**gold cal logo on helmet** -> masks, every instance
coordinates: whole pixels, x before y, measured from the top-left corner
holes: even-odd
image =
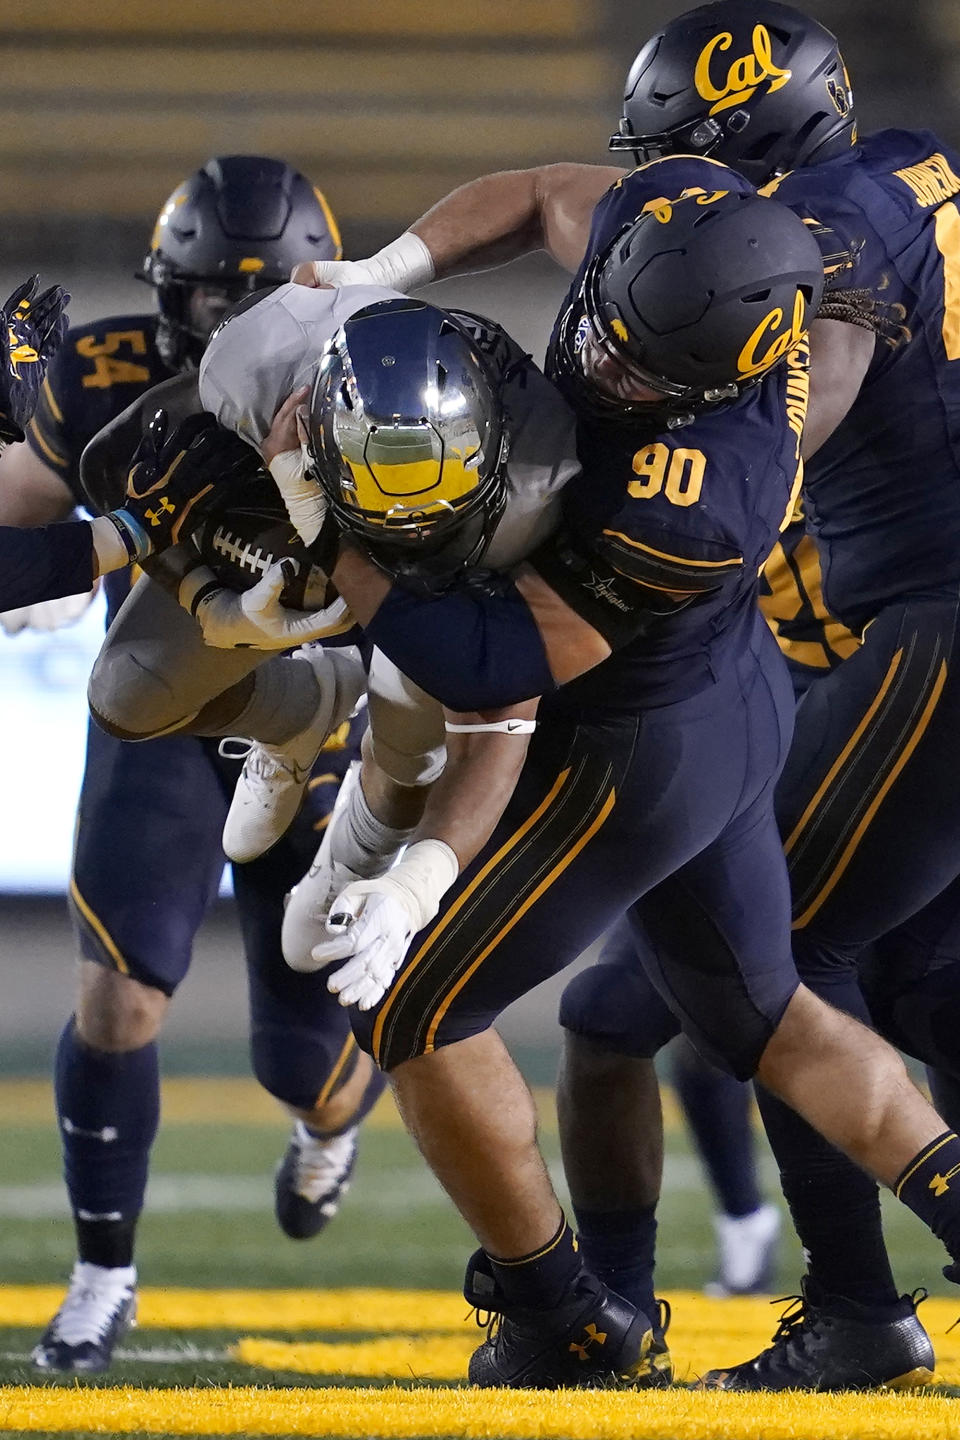
[[[712,102],[709,112],[711,116],[749,100],[764,80],[771,82],[767,93],[772,93],[782,87],[792,77],[790,69],[781,69],[773,63],[770,35],[765,26],[759,24],[754,27],[752,38],[753,52],[736,60],[729,67],[725,78],[719,86],[712,81],[710,71],[711,63],[718,51],[728,51],[734,42],[731,32],[721,32],[708,41],[697,60],[694,73],[694,81],[697,91],[703,99]]]
[[[805,305],[802,292],[798,289],[795,296],[792,318],[788,328],[780,330],[785,318],[782,307],[776,307],[766,315],[747,340],[738,358],[738,374],[744,378],[762,374],[784,356],[800,339],[804,333]],[[766,341],[771,341],[762,354],[758,354],[759,348]]]

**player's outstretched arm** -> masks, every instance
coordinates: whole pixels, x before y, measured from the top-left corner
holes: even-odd
[[[543,248],[564,268],[575,272],[583,257],[589,236],[591,215],[599,199],[624,172],[612,167],[562,163],[531,169],[499,172],[476,179],[450,193],[415,222],[410,229],[372,257],[359,261],[307,262],[295,268],[292,278],[302,284],[377,284],[408,292],[434,279],[498,265]]]
[[[312,957],[318,968],[346,960],[329,975],[327,985],[343,1004],[370,1010],[382,998],[403,961],[412,938],[436,917],[445,894],[491,836],[512,794],[525,759],[538,703],[536,699],[502,710],[467,713],[447,713],[447,760],[444,772],[431,789],[421,821],[402,860],[382,877],[348,884],[334,900],[326,927],[330,937],[313,948]]]

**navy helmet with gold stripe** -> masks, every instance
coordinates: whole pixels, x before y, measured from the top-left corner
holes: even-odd
[[[363,307],[347,320],[325,346],[310,401],[308,446],[313,467],[342,528],[355,537],[382,569],[429,588],[442,588],[467,566],[479,564],[506,502],[506,440],[500,376],[465,325],[448,312],[412,299],[399,298]]]
[[[732,400],[784,360],[815,318],[824,288],[823,262],[817,241],[803,221],[778,201],[741,189],[694,195],[663,203],[626,226],[590,262],[584,276],[580,302],[570,309],[583,315],[564,357],[564,331],[560,329],[558,367],[575,401],[606,413],[686,416],[706,405]],[[653,392],[631,404],[629,396]]]
[[[238,155],[212,158],[176,188],[159,213],[141,274],[157,291],[160,315],[156,342],[162,358],[173,370],[196,366],[212,331],[229,308],[251,291],[287,282],[293,265],[305,259],[337,259],[342,254],[338,227],[324,195],[301,173],[280,160],[260,156]]]
[[[856,125],[849,77],[833,33],[800,11],[772,0],[715,0],[676,17],[646,43],[637,56],[627,78],[619,132],[610,139],[610,150],[632,152],[638,164],[670,154],[682,153],[711,156],[731,166],[759,185],[790,169],[819,162],[849,149],[856,140]]]

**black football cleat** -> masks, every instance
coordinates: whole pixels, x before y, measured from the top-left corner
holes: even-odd
[[[463,1294],[487,1318],[487,1338],[470,1357],[468,1376],[470,1383],[483,1387],[539,1388],[643,1388],[664,1383],[661,1369],[652,1372],[650,1360],[653,1332],[649,1318],[605,1286],[592,1274],[582,1269],[574,1283],[570,1299],[550,1310],[519,1307],[506,1302],[489,1268],[488,1257],[480,1250],[469,1261]],[[665,1345],[658,1358],[662,1367]]]
[[[342,1199],[349,1189],[357,1152],[357,1125],[327,1141],[314,1136],[299,1119],[295,1124],[286,1152],[277,1169],[275,1180],[275,1213],[279,1226],[289,1238],[308,1239],[317,1235],[337,1213]]]
[[[796,1389],[818,1391],[920,1388],[934,1379],[935,1355],[929,1338],[915,1311],[927,1292],[918,1290],[911,1296],[902,1296],[896,1307],[886,1307],[880,1311],[840,1297],[827,1296],[807,1278],[802,1284],[803,1292],[782,1315],[771,1345],[753,1359],[728,1368],[708,1371],[699,1384],[704,1388],[743,1391]]]
[[[31,1353],[31,1362],[38,1370],[72,1374],[101,1374],[109,1368],[116,1345],[136,1322],[136,1273],[133,1267],[113,1270],[78,1261],[74,1267],[67,1295]]]
[[[634,1388],[665,1388],[673,1383],[673,1373],[672,1360],[665,1337],[671,1321],[671,1307],[665,1299],[656,1299],[657,1314],[653,1322],[652,1339],[645,1360],[647,1371],[646,1378],[638,1379]]]

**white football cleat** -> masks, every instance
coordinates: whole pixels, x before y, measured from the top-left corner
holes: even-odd
[[[314,646],[301,651],[302,658],[313,667],[320,689],[320,701],[311,723],[281,747],[250,742],[224,827],[222,841],[224,852],[230,860],[244,864],[260,856],[281,838],[291,824],[301,804],[312,769],[327,736],[352,713],[366,688],[366,673],[357,647],[330,649]],[[221,753],[236,755],[238,750],[229,748],[237,743],[233,736],[221,743]]]
[[[718,1277],[704,1286],[704,1294],[719,1298],[769,1292],[775,1277],[776,1253],[781,1227],[781,1214],[773,1204],[766,1203],[742,1218],[716,1214],[713,1221],[717,1239],[718,1261]]]
[[[136,1322],[136,1270],[132,1266],[112,1269],[77,1261],[73,1269],[67,1295],[31,1353],[32,1364],[39,1370],[66,1373],[102,1373],[109,1367],[116,1344]]]

